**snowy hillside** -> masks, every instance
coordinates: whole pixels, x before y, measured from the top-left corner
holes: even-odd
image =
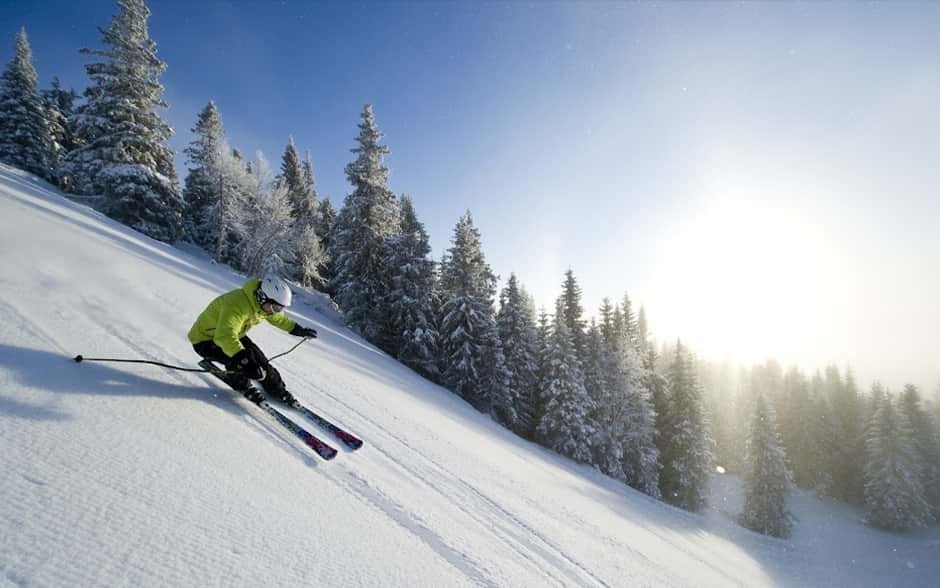
[[[741,506],[734,479],[717,479],[711,509],[701,517],[671,508],[508,433],[443,389],[428,383],[349,332],[320,295],[298,295],[293,316],[319,329],[320,337],[276,362],[297,398],[363,437],[367,445],[355,453],[344,450],[330,463],[318,459],[258,410],[204,375],[139,365],[71,362],[73,355],[147,359],[189,366],[197,360],[184,335],[208,300],[244,279],[201,258],[146,238],[62,197],[41,181],[0,166],[0,494],[0,585],[19,586],[627,586],[655,585],[678,586],[888,586],[937,585],[940,577],[940,533],[895,536],[862,527],[857,511],[800,493],[791,502],[798,521],[791,541],[768,539],[737,527],[730,519]],[[252,331],[253,338],[271,355],[286,350],[298,340],[264,324]]]

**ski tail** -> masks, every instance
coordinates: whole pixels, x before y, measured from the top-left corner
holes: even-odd
[[[362,439],[344,430],[313,411],[299,402],[295,402],[292,407],[303,415],[304,417],[327,430],[347,446],[351,450],[359,449],[363,444]]]
[[[263,400],[256,405],[273,417],[277,422],[325,460],[331,460],[338,454],[337,450],[303,428],[291,419],[279,411],[266,401]],[[226,377],[225,373],[209,360],[202,360],[198,364],[231,388],[238,392],[245,392],[234,387]]]

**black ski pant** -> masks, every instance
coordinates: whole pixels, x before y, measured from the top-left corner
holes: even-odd
[[[248,353],[258,365],[262,366],[266,374],[265,378],[259,382],[265,391],[277,397],[285,390],[285,385],[278,371],[272,366],[263,352],[257,345],[246,336],[239,340]],[[238,372],[237,367],[219,346],[212,341],[208,340],[194,344],[193,347],[197,354],[206,359],[223,364],[227,370]],[[244,389],[249,386],[248,378],[239,373],[228,377],[235,388]]]

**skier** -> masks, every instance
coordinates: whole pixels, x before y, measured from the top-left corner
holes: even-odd
[[[224,364],[227,370],[235,373],[227,376],[227,380],[234,389],[243,393],[248,400],[259,404],[265,397],[250,381],[258,381],[269,396],[288,405],[295,403],[296,399],[287,389],[278,371],[271,365],[261,349],[246,336],[247,331],[264,319],[273,325],[295,336],[317,338],[317,330],[301,326],[282,313],[283,309],[290,306],[292,298],[291,289],[285,281],[276,276],[268,275],[263,280],[256,278],[250,279],[240,288],[221,295],[214,299],[199,316],[188,333],[188,337],[195,351],[205,359]]]

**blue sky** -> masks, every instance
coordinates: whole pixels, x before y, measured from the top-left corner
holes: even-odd
[[[592,312],[604,296],[619,298],[625,290],[647,309],[654,334],[663,340],[681,336],[705,356],[756,361],[770,354],[812,370],[828,362],[852,365],[864,386],[879,377],[894,389],[909,380],[931,390],[940,382],[940,272],[939,199],[940,107],[940,3],[641,3],[585,2],[556,3],[152,1],[150,31],[164,62],[168,121],[178,130],[172,146],[181,154],[197,112],[212,98],[218,103],[231,143],[247,153],[260,149],[276,165],[289,136],[312,154],[319,191],[340,205],[349,188],[342,168],[350,161],[361,106],[371,102],[390,149],[391,189],[412,195],[439,257],[460,214],[472,210],[493,269],[505,279],[514,270],[539,303],[550,307],[569,266],[582,284],[585,307]],[[0,5],[0,59],[10,59],[15,31],[26,26],[43,86],[54,75],[80,90],[86,84],[80,47],[101,47],[96,27],[106,25],[115,8],[113,1],[8,1]]]

